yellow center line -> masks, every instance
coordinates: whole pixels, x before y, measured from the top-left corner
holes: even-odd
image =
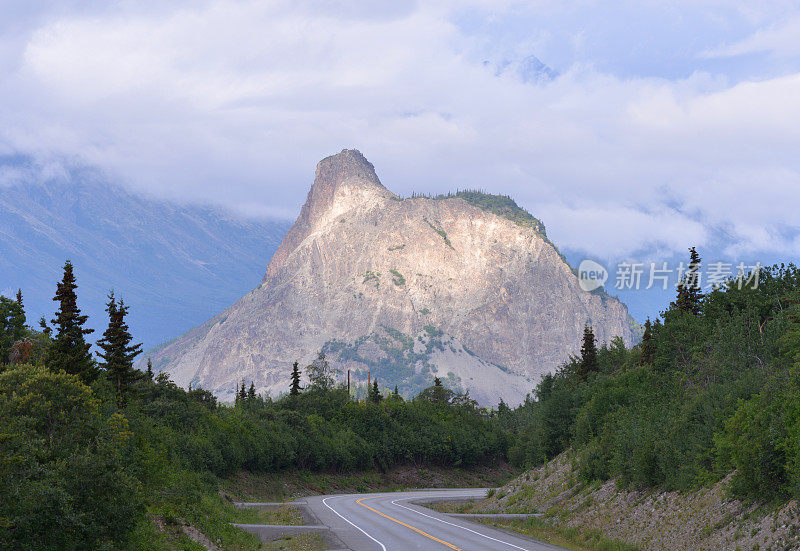
[[[455,551],[462,551],[461,549],[454,545],[429,534],[417,528],[383,513],[361,502],[364,501],[385,496],[373,496],[375,497],[362,498],[357,500],[356,503],[387,519],[399,524],[416,532],[426,537],[444,545]]]

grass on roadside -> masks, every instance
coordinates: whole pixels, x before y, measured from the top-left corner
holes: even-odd
[[[233,526],[229,523],[299,525],[304,524],[304,518],[297,508],[289,506],[269,510],[263,509],[241,509],[234,507],[217,494],[202,495],[199,501],[188,507],[184,506],[176,508],[162,504],[153,508],[154,515],[161,519],[165,529],[159,530],[153,522],[141,526],[137,531],[133,550],[204,551],[204,547],[194,542],[182,532],[181,524],[185,522],[195,527],[215,545],[223,550],[250,551],[260,550],[279,551],[316,551],[325,549],[322,537],[317,534],[305,534],[284,538],[270,542],[262,542],[255,536]]]
[[[458,514],[465,513],[472,513],[477,500],[469,499],[468,500],[452,501],[442,501],[423,504],[426,507],[444,513],[454,513]]]
[[[173,551],[205,551],[205,548],[194,542],[181,531],[180,527],[172,525],[165,526],[165,530],[161,531],[150,517],[145,517],[139,523],[131,536],[131,540],[130,544],[126,549],[129,551],[150,551],[154,550]]]
[[[637,547],[615,540],[606,539],[599,530],[594,529],[582,531],[576,528],[555,525],[536,517],[525,519],[516,519],[507,521],[481,520],[484,524],[521,533],[534,539],[576,551],[638,551]]]
[[[248,508],[234,508],[234,519],[232,522],[243,524],[259,524],[282,525],[301,525],[305,524],[304,518],[301,512],[295,507],[286,505],[276,509]]]
[[[144,522],[136,540],[148,541],[148,544],[136,544],[135,549],[202,549],[182,533],[185,525],[191,527],[197,532],[191,532],[197,537],[205,538],[207,542],[225,550],[232,549],[245,551],[261,549],[261,543],[257,537],[232,526],[231,522],[238,522],[240,511],[217,492],[217,481],[215,477],[205,476],[185,470],[175,470],[167,473],[160,482],[158,490],[152,493],[152,499],[147,511],[151,520],[148,526]]]
[[[303,534],[274,541],[265,545],[264,549],[271,551],[321,551],[326,549],[323,539],[319,534]]]

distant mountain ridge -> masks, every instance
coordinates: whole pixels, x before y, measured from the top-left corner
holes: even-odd
[[[239,380],[253,381],[258,390],[278,394],[288,389],[288,375],[292,361],[310,362],[322,349],[335,367],[351,370],[356,381],[365,382],[367,371],[385,387],[399,386],[405,394],[414,394],[438,376],[469,392],[483,404],[520,403],[541,375],[552,370],[578,349],[585,323],[592,323],[600,342],[619,336],[629,345],[633,339],[626,306],[614,298],[582,291],[575,274],[546,236],[543,224],[508,198],[473,192],[471,196],[400,198],[383,186],[372,165],[356,150],[345,150],[318,163],[314,183],[296,221],[266,267],[263,283],[216,317],[152,354],[156,368],[168,371],[178,384],[202,386],[229,400]]]
[[[0,292],[10,293],[22,287],[30,324],[35,325],[41,313],[50,318],[55,306],[52,299],[65,258],[74,263],[79,286],[79,306],[90,315],[90,325],[101,329],[106,322],[103,310],[106,294],[111,288],[131,306],[131,325],[136,339],[153,346],[188,330],[222,309],[255,285],[261,278],[264,263],[271,257],[290,225],[287,221],[250,220],[216,208],[178,204],[146,198],[109,183],[90,170],[77,170],[32,183],[21,177],[0,188]],[[5,159],[8,174],[25,159]]]

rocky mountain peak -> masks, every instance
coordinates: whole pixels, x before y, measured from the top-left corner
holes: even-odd
[[[358,149],[343,149],[340,153],[326,157],[317,164],[315,175],[315,181],[311,191],[313,193],[315,188],[320,190],[344,184],[351,184],[368,186],[373,185],[384,189],[375,171],[374,167]]]
[[[430,197],[399,198],[382,186],[371,164],[358,152],[345,150],[318,163],[314,184],[296,222],[270,262],[263,283],[224,312],[152,355],[156,368],[168,371],[179,385],[198,384],[228,399],[241,379],[252,381],[259,392],[285,393],[292,362],[310,363],[321,351],[341,374],[350,369],[351,380],[362,387],[370,377],[385,388],[395,387],[410,397],[433,383],[437,376],[451,388],[467,390],[482,405],[521,403],[540,376],[556,368],[578,350],[585,325],[590,322],[600,343],[619,337],[630,346],[633,338],[626,307],[615,298],[582,291],[575,274],[546,237],[543,224],[509,198],[476,191]]]
[[[278,250],[267,266],[264,281],[272,277],[294,249],[324,221],[353,207],[366,206],[394,196],[381,183],[372,164],[357,149],[343,149],[340,153],[324,158],[317,164],[314,182],[308,194],[307,198],[295,223]]]

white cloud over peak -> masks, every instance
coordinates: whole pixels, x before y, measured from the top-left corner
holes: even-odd
[[[694,66],[704,53],[754,40],[786,19],[786,7],[773,13],[723,8],[714,3],[685,3],[682,13],[649,2],[641,14],[618,13],[616,18],[636,17],[646,25],[678,29],[689,17],[711,26],[710,11],[722,18],[718,28],[709,28],[707,44],[674,30],[671,53],[636,30],[625,31],[594,2],[568,6],[544,1],[535,9],[515,3],[457,3],[263,2],[221,1],[202,3],[102,6],[83,5],[67,13],[45,6],[25,30],[0,43],[0,151],[80,159],[137,188],[167,196],[225,203],[250,212],[293,212],[305,196],[317,159],[346,147],[359,147],[374,164],[386,186],[399,193],[438,192],[468,187],[509,194],[545,222],[556,243],[615,259],[643,249],[680,251],[709,241],[715,227],[732,234],[738,254],[767,249],[800,257],[793,228],[800,224],[794,207],[800,200],[800,67],[789,62],[754,76],[737,65]],[[526,55],[535,55],[558,71],[556,78],[525,82],[517,71],[496,68],[517,66]],[[643,49],[652,53],[652,71],[637,73]],[[800,44],[788,34],[775,41],[785,53]]]

